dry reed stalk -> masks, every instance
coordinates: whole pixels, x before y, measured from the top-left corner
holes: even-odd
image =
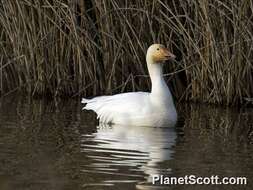
[[[176,98],[180,100],[188,100],[222,104],[234,104],[243,103],[244,99],[253,97],[252,73],[253,27],[252,17],[253,13],[253,1],[225,0],[200,0],[196,1],[184,0],[161,1],[153,0],[136,1],[132,0],[96,0],[78,1],[64,0],[46,1],[34,0],[6,1],[0,0],[0,54],[3,65],[11,60],[15,61],[1,69],[1,78],[2,84],[0,88],[3,93],[7,93],[17,89],[21,89],[32,95],[72,96],[82,95],[89,96],[103,94],[112,94],[117,92],[137,90],[146,90],[150,88],[150,83],[148,77],[135,77],[141,75],[147,75],[147,70],[145,62],[145,51],[150,44],[156,42],[165,43],[178,56],[176,64],[167,64],[165,68],[166,73],[177,73],[177,75],[167,75],[167,80]],[[14,59],[20,57],[23,59]]]

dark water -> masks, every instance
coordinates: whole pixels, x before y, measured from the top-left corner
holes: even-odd
[[[94,113],[82,112],[80,102],[74,100],[66,101],[29,100],[25,98],[9,97],[0,100],[0,190],[82,190],[99,190],[108,189],[123,190],[142,189],[146,190],[161,189],[199,189],[203,190],[210,189],[253,189],[253,108],[232,109],[218,108],[213,106],[199,105],[178,105],[180,120],[176,128],[129,127],[130,126],[97,126]],[[174,185],[160,186],[151,184],[153,174],[179,177],[187,175],[206,176],[216,175],[223,176],[247,176],[247,185]]]

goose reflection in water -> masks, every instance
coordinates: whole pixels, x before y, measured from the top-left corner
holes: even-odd
[[[95,185],[113,185],[117,183],[127,183],[131,182],[136,183],[138,187],[142,188],[149,189],[145,184],[150,184],[152,181],[152,176],[156,174],[170,174],[171,170],[170,168],[161,168],[160,163],[164,161],[172,159],[173,147],[175,144],[177,135],[174,127],[163,128],[147,127],[132,126],[112,125],[112,126],[101,124],[97,128],[97,132],[89,135],[82,135],[82,150],[90,160],[90,165],[85,166],[83,172],[88,173],[95,173],[99,176],[100,173],[106,180],[102,181],[98,184],[92,184]],[[143,180],[143,176],[147,177]]]

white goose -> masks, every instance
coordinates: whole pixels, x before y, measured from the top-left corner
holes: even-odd
[[[174,59],[175,55],[168,51],[163,45],[159,44],[153,44],[148,48],[146,57],[147,65],[152,84],[152,88],[151,93],[147,92],[136,92],[124,93],[108,96],[101,96],[90,99],[82,98],[82,103],[86,103],[86,106],[82,109],[88,110],[92,110],[97,113],[97,117],[101,123],[107,123],[125,125],[151,126],[162,127],[166,127],[175,125],[177,118],[177,114],[171,93],[163,77],[162,67],[163,63],[167,60]]]

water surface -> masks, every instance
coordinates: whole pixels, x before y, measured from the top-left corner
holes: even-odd
[[[173,128],[137,127],[113,125],[115,126],[97,125],[95,113],[81,111],[81,106],[78,100],[56,100],[52,101],[46,100],[32,100],[16,96],[0,99],[0,190],[35,190],[39,189],[66,190],[101,190],[105,189],[126,190],[143,189],[147,190],[160,189],[246,189],[253,189],[252,181],[253,177],[253,108],[247,108],[219,108],[214,106],[200,105],[177,105],[179,111],[180,119],[177,126]],[[244,176],[248,178],[248,185],[231,185],[227,186],[217,185],[178,185],[160,186],[151,184],[153,174],[161,174],[165,176],[175,176],[179,177],[187,175],[206,176],[216,175],[223,176]]]

